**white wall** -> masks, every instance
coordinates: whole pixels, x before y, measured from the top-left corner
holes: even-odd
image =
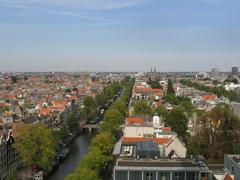
[[[152,127],[147,127],[131,126],[127,126],[126,128],[125,126],[124,133],[124,137],[143,137],[145,133],[146,134],[154,134],[154,128]]]

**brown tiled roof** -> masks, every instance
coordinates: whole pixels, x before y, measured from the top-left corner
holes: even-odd
[[[122,142],[127,143],[134,143],[144,141],[154,141],[158,144],[168,144],[171,140],[171,138],[148,138],[138,137],[140,138],[136,137],[123,137],[122,140]]]

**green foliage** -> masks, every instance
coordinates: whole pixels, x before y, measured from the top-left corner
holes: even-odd
[[[162,90],[162,87],[159,82],[160,81],[154,80],[155,81],[151,80],[151,77],[148,82],[148,83],[151,87],[152,88],[156,89],[154,88],[159,89],[161,88]]]
[[[184,142],[186,142],[188,134],[187,131],[188,127],[187,126],[188,120],[185,112],[187,111],[181,106],[175,106],[167,116],[165,122],[166,120],[167,125],[171,127],[173,131],[174,131],[179,135],[177,136],[181,137]]]
[[[127,109],[126,105],[130,99],[133,85],[134,81],[133,82],[131,78],[129,83],[128,81],[122,83],[114,83],[110,85],[105,88],[103,94],[107,100],[109,100],[115,96],[115,95],[121,88],[120,84],[122,84],[125,88],[124,95],[123,93],[122,97],[112,104],[104,114],[103,122],[101,125],[100,133],[93,139],[91,145],[90,150],[87,155],[84,156],[75,172],[66,177],[67,180],[99,180],[98,176],[101,176],[103,173],[113,161],[114,159],[112,155],[112,151],[114,147],[115,141],[116,143],[115,133],[120,130],[119,126],[124,122],[124,117]],[[99,106],[103,104],[101,95],[97,98],[96,96],[96,104]],[[85,105],[86,106],[93,107],[93,101],[89,99]]]
[[[8,175],[6,179],[7,180],[16,180],[17,178],[17,171],[15,170],[10,173]]]
[[[211,163],[215,163],[222,162],[224,154],[231,154],[239,151],[240,138],[238,133],[240,129],[240,122],[238,117],[234,115],[228,106],[224,105],[219,105],[208,112],[203,113],[200,119],[201,125],[199,129],[195,138],[195,141],[188,143],[188,146],[193,147],[199,147],[193,151],[200,152],[200,154],[204,155],[207,160]]]
[[[169,95],[164,96],[164,100],[169,103],[173,105],[178,105],[180,103],[178,99],[175,95],[171,94],[167,94]]]
[[[238,80],[235,78],[229,78],[224,81],[226,83],[231,83],[238,84]]]
[[[68,88],[64,90],[66,91],[64,92],[71,93],[71,89]]]
[[[167,95],[175,95],[175,92],[173,88],[173,83],[171,79],[168,79],[168,86],[167,91]]]
[[[78,88],[77,87],[73,87],[72,91],[78,91]]]
[[[72,131],[77,130],[79,126],[79,122],[78,121],[76,112],[71,112],[68,117],[67,120],[66,126],[67,125],[69,130]]]
[[[84,99],[83,106],[84,104],[84,108],[80,111],[82,112],[80,112],[82,120],[84,118],[88,120],[91,119],[95,118],[97,115],[97,106],[95,101],[92,97],[88,96]]]
[[[104,120],[103,118],[103,123],[101,125],[101,129],[104,131],[108,131],[115,132],[119,129],[119,125],[121,125],[124,121],[124,117],[118,110],[114,108],[112,108],[108,109],[105,113]]]
[[[147,101],[141,100],[139,101],[137,101],[134,106],[134,114],[137,115],[149,115],[153,112],[151,112],[151,107],[149,106]]]
[[[56,144],[52,130],[50,129],[46,126],[42,124],[25,124],[20,127],[17,132],[18,132],[15,138],[15,146],[17,150],[20,154],[21,155],[23,164],[29,166],[36,165],[41,168],[46,169],[50,168],[53,161],[54,162],[56,150],[55,152]]]
[[[240,143],[235,143],[237,144],[233,144],[233,154],[240,154]]]
[[[198,143],[196,138],[194,137],[189,137],[187,143],[187,154],[188,156],[192,155],[195,156],[200,155],[200,151],[199,148],[200,150],[200,145]]]
[[[25,82],[26,81],[28,80],[28,76],[25,75],[24,78]]]
[[[104,95],[106,94],[101,93],[99,94],[97,94],[95,98],[96,103],[99,107],[103,107],[107,102],[108,100],[106,96]]]
[[[54,132],[55,137],[58,141],[59,140],[63,139],[69,135],[69,133],[68,129],[64,126],[58,131]]]
[[[10,109],[10,107],[8,106],[4,106],[3,110],[4,108],[4,111],[9,111]]]
[[[186,111],[190,116],[192,113],[195,109],[192,103],[190,98],[183,96],[176,96],[172,94],[168,95],[167,94],[164,98],[165,101],[173,105],[180,105],[185,108]]]
[[[17,114],[13,114],[12,117],[14,120],[18,119],[19,118]]]
[[[163,107],[158,107],[160,108],[156,108],[154,113],[156,113],[161,116],[165,119],[168,115],[169,113],[167,109]]]
[[[18,79],[17,76],[12,76],[11,79],[12,83],[17,83]]]
[[[123,100],[120,100],[116,101],[114,104],[113,102],[112,108],[114,108],[118,110],[122,115],[126,115],[125,114],[127,110],[127,107],[125,102]]]
[[[101,133],[96,136],[92,141],[92,146],[90,146],[94,149],[96,148],[100,150],[106,155],[111,153],[114,146],[114,141],[115,143],[116,139],[111,132],[107,131],[105,131]]]
[[[237,92],[230,90],[231,91],[224,90],[226,89],[222,86],[216,87],[209,87],[199,83],[191,81],[192,80],[181,80],[180,83],[182,83],[182,84],[187,86],[192,87],[201,91],[206,91],[204,92],[212,93],[218,96],[219,97],[223,96],[228,98],[231,101],[237,101],[239,97],[239,94]]]
[[[96,106],[96,104],[93,98],[89,96],[87,96],[84,100],[83,105],[84,103],[85,108],[93,108],[91,107],[95,108]]]
[[[81,168],[77,169],[77,171],[68,175],[65,179],[68,180],[99,180],[98,175],[95,171],[87,168],[82,168],[80,169]]]

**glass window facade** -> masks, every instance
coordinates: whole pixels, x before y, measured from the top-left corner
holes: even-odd
[[[156,172],[152,171],[145,171],[144,174],[144,180],[156,180]]]
[[[195,172],[187,172],[187,175],[186,180],[198,180],[199,178],[199,173]]]
[[[173,180],[185,180],[185,172],[173,172]]]
[[[128,171],[115,171],[115,180],[128,180]]]
[[[170,172],[158,172],[158,180],[170,180]]]
[[[142,171],[129,171],[129,179],[132,180],[142,180]]]

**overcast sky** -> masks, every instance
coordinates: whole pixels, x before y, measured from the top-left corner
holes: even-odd
[[[214,67],[224,71],[229,71],[232,65],[240,65],[240,0],[0,0],[0,71],[116,71],[147,71],[155,65],[158,71],[207,71]]]

